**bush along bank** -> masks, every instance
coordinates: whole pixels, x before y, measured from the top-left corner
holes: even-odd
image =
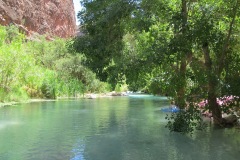
[[[95,74],[84,65],[86,59],[82,54],[71,52],[70,48],[71,40],[55,38],[49,42],[44,36],[36,35],[32,38],[27,37],[19,31],[18,27],[12,26],[0,26],[0,80],[0,102],[18,102],[33,98],[41,98],[54,99],[65,96],[69,97],[81,95],[87,92],[94,92],[98,93],[103,92],[107,92],[109,87],[107,83],[102,82],[97,79]]]

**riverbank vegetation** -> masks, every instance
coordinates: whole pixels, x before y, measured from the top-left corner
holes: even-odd
[[[37,36],[30,39],[21,34],[14,26],[0,27],[0,36],[1,40],[0,47],[0,101],[10,101],[30,97],[53,98],[64,96],[77,96],[89,92],[104,92],[114,90],[120,91],[122,86],[131,91],[139,91],[171,97],[184,112],[179,114],[168,117],[170,130],[182,132],[191,132],[194,127],[199,126],[195,123],[202,120],[198,117],[204,112],[213,117],[214,123],[220,126],[226,126],[226,120],[222,117],[222,113],[234,114],[239,112],[240,78],[240,35],[240,0],[207,0],[203,1],[189,0],[138,0],[127,0],[97,1],[81,0],[83,8],[78,14],[78,18],[81,23],[81,36],[68,40],[56,38],[48,42],[44,36]],[[236,97],[229,103],[220,106],[218,102],[221,97]],[[207,102],[202,109],[199,104],[203,101]],[[178,121],[185,122],[184,125],[179,125]]]
[[[82,51],[87,59],[86,65],[95,72],[98,78],[109,83],[113,86],[123,81],[127,83],[130,90],[141,90],[151,93],[172,96],[179,107],[186,110],[187,116],[173,116],[170,120],[170,129],[179,131],[190,130],[180,126],[175,123],[179,118],[186,122],[186,126],[194,126],[192,119],[196,119],[196,113],[201,111],[196,104],[204,100],[208,101],[205,109],[212,115],[215,124],[221,126],[225,126],[225,122],[222,115],[224,109],[216,102],[218,98],[231,95],[237,97],[229,109],[236,113],[239,109],[239,100],[240,72],[239,32],[240,20],[240,0],[234,0],[229,1],[219,0],[208,0],[204,1],[182,0],[152,0],[151,2],[147,0],[131,0],[97,1],[81,0],[83,8],[78,15],[83,36],[76,38],[73,45],[78,52]]]
[[[102,82],[98,80],[93,72],[84,65],[86,58],[82,55],[70,51],[69,44],[70,46],[73,41],[56,38],[50,41],[45,39],[46,37],[38,35],[27,37],[19,31],[19,29],[15,26],[7,26],[9,27],[0,26],[0,102],[21,101],[31,98],[43,98],[54,99],[58,97],[74,97],[83,95],[84,93],[91,92],[101,93],[110,90],[107,83]]]

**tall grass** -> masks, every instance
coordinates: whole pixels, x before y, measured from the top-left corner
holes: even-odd
[[[98,80],[93,72],[84,66],[85,57],[78,53],[71,53],[67,45],[71,41],[58,38],[48,42],[44,36],[37,36],[32,40],[27,39],[24,34],[20,33],[17,27],[13,26],[3,27],[5,26],[0,26],[0,101],[20,101],[29,98],[56,98],[62,96],[77,96],[85,93],[86,92],[102,92],[106,91],[108,85]]]

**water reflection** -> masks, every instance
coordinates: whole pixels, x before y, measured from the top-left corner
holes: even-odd
[[[168,160],[189,160],[193,159],[200,160],[204,159],[209,160],[216,159],[220,160],[229,159],[237,159],[240,155],[240,151],[239,147],[240,141],[239,131],[232,129],[216,129],[210,128],[205,132],[195,132],[192,137],[170,132],[165,128],[166,121],[165,114],[159,110],[168,105],[168,100],[164,97],[147,96],[106,98],[100,99],[68,101],[46,102],[27,104],[21,105],[13,108],[9,107],[0,109],[0,159],[4,159],[8,160],[15,159],[22,159],[26,160],[30,159],[49,160],[55,159],[84,160],[153,160],[161,159]]]
[[[74,157],[70,159],[73,160],[85,160],[83,153],[84,155],[85,143],[83,140],[78,140],[77,143],[72,150],[72,151],[74,155]]]
[[[3,129],[5,129],[7,127],[18,125],[22,124],[18,121],[0,121],[0,130]]]

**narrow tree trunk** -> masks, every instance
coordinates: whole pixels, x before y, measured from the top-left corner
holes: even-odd
[[[179,81],[178,85],[179,85],[177,92],[177,105],[182,109],[184,108],[186,103],[185,100],[185,96],[186,80],[186,60],[185,56],[183,56],[180,64],[179,75]]]
[[[208,84],[208,99],[209,109],[212,113],[212,115],[214,119],[214,123],[218,125],[221,125],[223,121],[222,118],[221,110],[217,102],[217,98],[216,89],[218,85],[218,83],[216,75],[213,70],[212,65],[212,61],[210,57],[210,53],[208,43],[204,43],[202,47],[204,55],[205,61],[205,65],[207,74]]]
[[[217,96],[216,92],[217,82],[215,78],[210,75],[210,78],[208,75],[208,86],[209,84],[208,89],[208,100],[209,108],[212,113],[213,119],[215,124],[219,125],[221,126],[223,122],[221,111],[220,107],[217,102]]]
[[[189,50],[188,48],[184,48],[181,55],[181,59],[179,71],[179,82],[178,87],[179,85],[177,92],[177,104],[180,108],[184,108],[186,103],[185,101],[185,97],[186,79],[186,69],[187,65],[186,61]],[[182,12],[181,10],[182,18],[182,32],[183,38],[186,34],[187,30],[187,21],[188,17],[187,4],[186,0],[182,0]]]

